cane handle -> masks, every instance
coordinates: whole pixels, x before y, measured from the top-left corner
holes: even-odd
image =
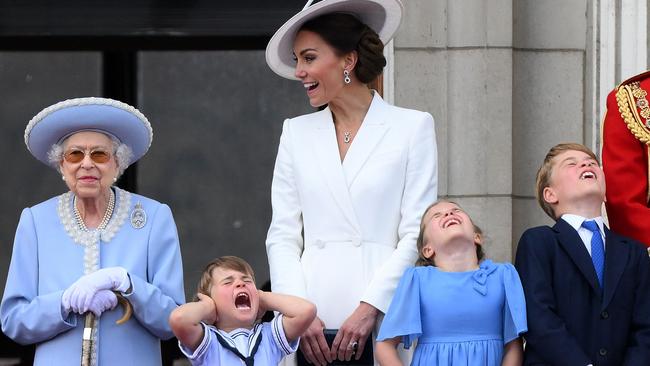
[[[129,320],[131,316],[133,311],[131,303],[120,293],[116,292],[117,299],[119,304],[123,307],[124,312],[122,317],[116,321],[116,324],[120,325],[124,323]]]

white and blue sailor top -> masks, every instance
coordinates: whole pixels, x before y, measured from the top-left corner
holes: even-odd
[[[180,349],[189,360],[193,366],[206,365],[248,365],[244,358],[251,356],[255,366],[276,366],[286,356],[297,351],[299,343],[299,338],[291,342],[287,340],[282,323],[282,314],[278,314],[271,322],[258,323],[251,329],[239,328],[230,332],[226,332],[210,325],[203,324],[204,334],[202,341],[193,352],[179,342]],[[239,351],[239,356],[235,351]]]

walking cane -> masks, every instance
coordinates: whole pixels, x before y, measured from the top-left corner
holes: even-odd
[[[91,366],[94,342],[92,335],[96,326],[96,316],[91,312],[87,312],[85,315],[82,341],[81,366]],[[124,311],[123,316],[115,322],[120,325],[129,320],[132,314],[132,306],[130,303],[121,293],[115,292],[119,304],[123,307]]]

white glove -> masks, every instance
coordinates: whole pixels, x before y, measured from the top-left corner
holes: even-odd
[[[89,310],[93,299],[100,290],[113,290],[125,292],[132,286],[127,271],[122,267],[110,267],[104,268],[90,274],[81,277],[67,289],[64,292],[62,298],[62,306],[65,311],[73,311],[76,313],[83,314]]]
[[[89,306],[88,310],[92,312],[98,318],[103,312],[107,310],[111,310],[115,308],[117,304],[117,298],[114,292],[110,290],[99,290],[92,299]]]

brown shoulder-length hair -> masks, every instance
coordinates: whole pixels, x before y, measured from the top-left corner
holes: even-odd
[[[251,276],[254,282],[255,280],[254,271],[250,265],[243,259],[235,256],[223,256],[214,259],[208,263],[203,271],[197,287],[197,292],[209,296],[210,294],[212,283],[212,273],[215,268],[218,268],[234,270]]]
[[[423,254],[423,249],[427,242],[424,237],[424,233],[426,230],[426,223],[425,219],[426,215],[430,209],[443,202],[454,204],[462,209],[462,207],[456,202],[444,199],[441,199],[436,201],[426,208],[422,216],[420,227],[420,231],[418,236],[417,243],[418,258],[416,261],[415,266],[435,266],[435,260],[433,256],[430,258],[426,258]],[[478,235],[478,243],[476,243],[476,250],[477,258],[479,262],[486,257],[482,247],[483,239],[484,238],[482,229],[471,221],[474,229],[474,233]]]

